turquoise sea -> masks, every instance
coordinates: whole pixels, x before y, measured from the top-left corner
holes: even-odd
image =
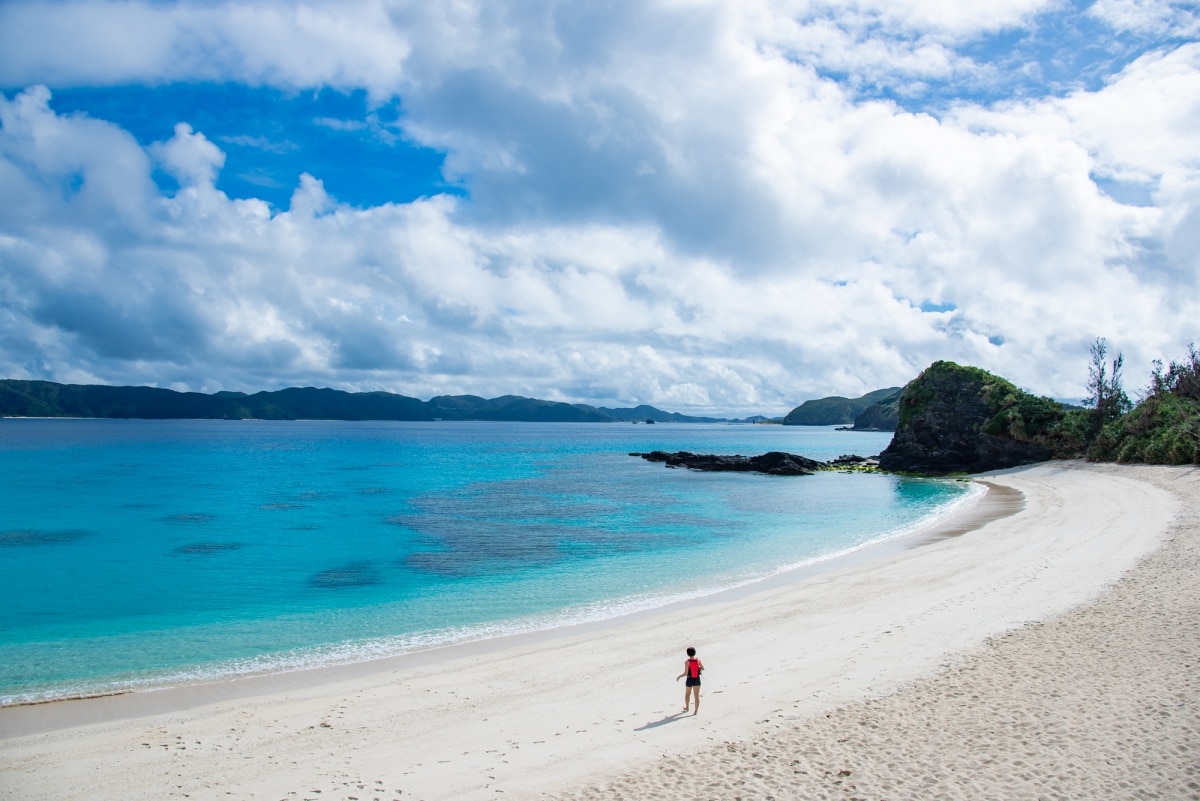
[[[0,419],[0,588],[0,704],[102,693],[369,659],[437,645],[604,619],[748,583],[910,530],[968,497],[970,487],[959,482],[831,473],[791,478],[669,469],[627,455],[655,449],[750,455],[782,449],[826,461],[843,453],[876,454],[891,435],[796,427],[739,425],[57,420]]]

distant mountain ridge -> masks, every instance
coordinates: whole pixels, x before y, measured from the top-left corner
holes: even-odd
[[[491,399],[471,395],[434,397],[428,401],[382,391],[354,393],[325,388],[291,388],[250,394],[226,391],[210,394],[146,387],[60,384],[55,382],[0,379],[0,416],[165,419],[358,420],[423,421],[446,420],[479,420],[533,422],[734,422],[723,418],[698,417],[666,412],[645,404],[631,408],[603,408],[509,395]]]
[[[892,387],[877,390],[854,399],[837,396],[832,396],[806,401],[783,418],[783,425],[807,425],[814,426],[837,425],[847,425],[855,423],[857,417],[869,408],[882,401],[900,393],[902,388]]]

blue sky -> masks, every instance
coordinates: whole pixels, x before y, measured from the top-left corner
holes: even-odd
[[[60,114],[83,114],[120,125],[144,146],[170,138],[177,122],[187,122],[221,148],[227,158],[215,186],[231,198],[262,198],[278,209],[285,209],[302,173],[319,174],[328,191],[344,203],[363,208],[390,202],[403,203],[438,194],[462,194],[462,188],[449,183],[441,176],[445,153],[407,140],[397,124],[403,110],[398,99],[375,106],[363,90],[346,91],[323,88],[302,92],[233,83],[174,83],[162,85],[78,86],[55,90],[53,107]],[[176,191],[179,183],[159,170],[153,175],[164,193]]]
[[[936,358],[976,364],[1055,398],[1082,396],[1089,342],[1102,335],[1124,353],[1133,384],[1154,358],[1177,358],[1200,333],[1200,3],[1165,0],[1002,0],[948,4],[934,0],[656,3],[526,2],[75,2],[0,4],[0,376],[78,382],[145,384],[206,391],[312,385],[413,394],[521,394],[606,405],[637,405],[711,413],[781,413],[811,396],[860,393],[905,382]]]

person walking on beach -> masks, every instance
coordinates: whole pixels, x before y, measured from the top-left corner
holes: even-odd
[[[700,702],[700,690],[701,680],[700,675],[704,668],[703,664],[696,656],[696,649],[689,646],[686,650],[687,658],[684,667],[684,671],[677,677],[676,681],[682,678],[686,678],[685,687],[685,703],[683,711],[687,712],[691,706],[690,701],[694,698],[694,708],[693,715],[698,714]]]

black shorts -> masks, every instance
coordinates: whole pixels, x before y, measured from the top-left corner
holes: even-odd
[[[699,677],[687,677],[685,681],[685,686],[690,687],[696,686],[697,687],[701,685],[701,681]]]

